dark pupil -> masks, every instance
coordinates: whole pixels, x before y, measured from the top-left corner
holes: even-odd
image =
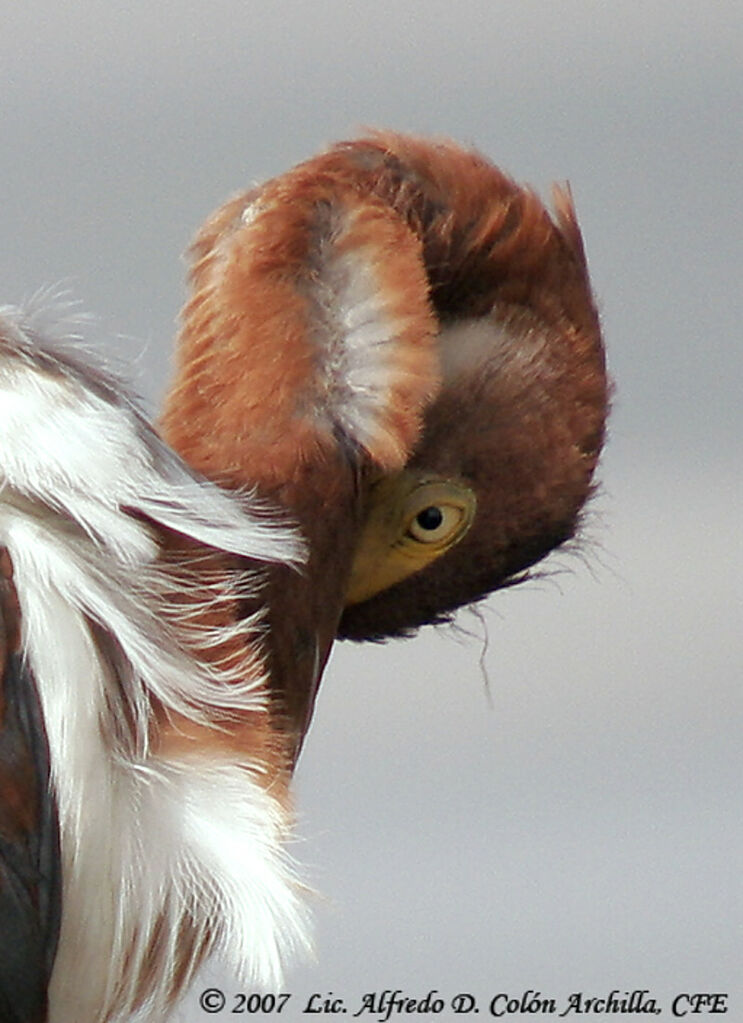
[[[433,531],[440,527],[443,521],[443,514],[440,508],[435,506],[429,506],[421,511],[416,518],[418,525],[425,530]]]

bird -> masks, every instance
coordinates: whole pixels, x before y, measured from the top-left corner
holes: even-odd
[[[177,344],[177,365],[162,417],[163,434],[191,465],[227,488],[250,484],[290,513],[309,541],[309,559],[304,577],[289,587],[286,567],[269,566],[269,594],[297,601],[294,612],[272,626],[267,639],[273,689],[297,754],[311,717],[320,670],[336,637],[366,642],[413,634],[421,625],[445,621],[458,608],[525,579],[532,565],[577,534],[604,439],[610,392],[599,318],[591,288],[583,243],[569,187],[554,187],[554,218],[532,189],[517,184],[477,151],[446,141],[378,132],[334,147],[264,184],[234,196],[205,222],[191,249],[190,291]],[[296,628],[307,606],[317,627],[311,635]]]
[[[120,381],[56,335],[39,310],[0,314],[0,555],[3,617],[2,852],[1,870],[3,1020],[59,1020],[160,1019],[207,951],[221,951],[245,973],[268,983],[277,975],[279,948],[305,941],[304,913],[284,842],[288,821],[266,706],[267,692],[261,662],[259,614],[238,619],[233,608],[260,583],[260,566],[273,557],[294,565],[304,556],[296,529],[246,495],[226,492],[198,476],[158,437]],[[245,560],[239,574],[229,560],[232,555]]]
[[[201,228],[191,250],[190,290],[176,344],[176,371],[157,427],[149,423],[124,382],[75,340],[81,331],[47,308],[0,309],[0,648],[0,934],[15,953],[0,966],[0,1004],[9,1020],[159,1020],[183,994],[203,961],[217,955],[245,982],[276,983],[283,959],[310,943],[302,881],[286,850],[292,819],[290,784],[331,647],[339,639],[377,642],[449,619],[456,609],[527,578],[533,565],[577,533],[604,439],[609,393],[600,325],[570,192],[556,188],[552,215],[531,189],[518,185],[478,152],[449,142],[382,132],[339,144],[225,203]]]

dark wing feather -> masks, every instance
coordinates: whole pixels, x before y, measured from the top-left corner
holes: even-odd
[[[42,1023],[47,1017],[47,989],[56,952],[61,912],[61,870],[57,810],[51,787],[48,744],[35,683],[18,650],[19,624],[18,606],[12,582],[12,571],[7,552],[0,551],[0,1008],[0,1019],[5,1023]]]

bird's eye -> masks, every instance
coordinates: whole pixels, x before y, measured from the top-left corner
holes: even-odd
[[[453,535],[458,529],[463,519],[463,512],[461,508],[451,505],[440,504],[436,505],[430,505],[421,510],[410,523],[407,531],[409,536],[422,543],[439,543]]]
[[[425,546],[431,555],[441,553],[460,540],[471,524],[475,507],[474,496],[468,488],[451,481],[423,480],[409,490],[403,506],[403,527],[397,541],[398,546],[408,549],[412,556],[417,548],[426,559],[430,554],[424,554],[420,547]]]
[[[368,499],[367,520],[358,543],[351,570],[346,598],[347,604],[359,603],[420,571],[450,550],[465,536],[474,519],[476,508],[476,494],[463,482],[407,470],[373,484]]]
[[[441,526],[444,521],[444,514],[440,508],[436,506],[429,506],[416,516],[415,523],[423,532],[434,532]]]

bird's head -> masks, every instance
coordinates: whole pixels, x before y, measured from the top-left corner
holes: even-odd
[[[529,567],[575,534],[603,441],[608,402],[604,354],[579,230],[569,191],[554,188],[554,220],[534,193],[518,186],[480,156],[447,143],[433,145],[387,135],[343,147],[348,157],[375,174],[374,188],[420,239],[430,301],[436,321],[436,352],[441,384],[435,398],[424,407],[422,430],[401,473],[385,475],[369,485],[364,529],[357,548],[339,634],[355,639],[382,638],[446,618],[452,611],[522,577]]]
[[[198,469],[230,486],[255,485],[267,498],[289,509],[308,537],[311,555],[302,579],[279,567],[273,576],[271,646],[285,709],[300,732],[306,726],[319,674],[335,635],[361,640],[408,633],[519,578],[529,567],[575,534],[603,441],[608,401],[603,348],[579,230],[569,192],[556,188],[554,217],[531,190],[518,186],[479,154],[448,143],[381,134],[340,145],[224,205],[204,226],[193,248],[192,292],[181,332],[178,375],[163,420],[168,439]]]

